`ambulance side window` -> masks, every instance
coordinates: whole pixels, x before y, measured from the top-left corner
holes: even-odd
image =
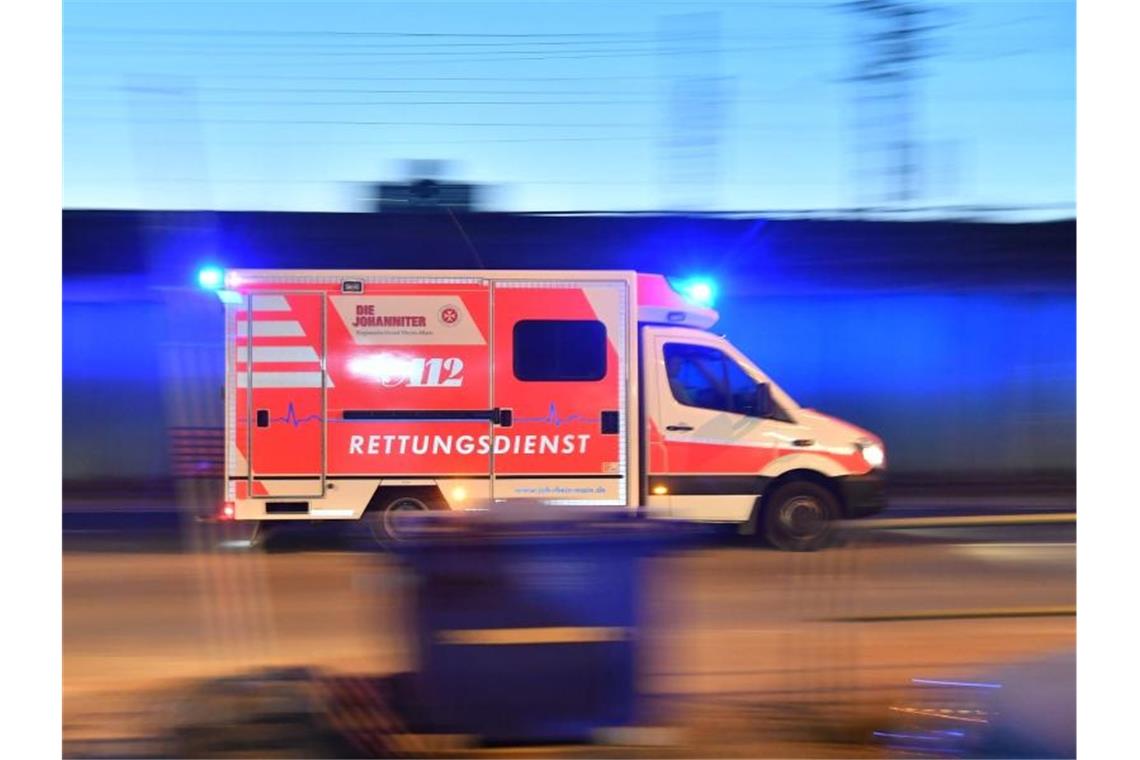
[[[604,379],[607,369],[607,338],[604,324],[595,320],[523,320],[516,323],[513,330],[513,369],[516,378],[522,381],[555,382],[589,382]]]
[[[688,344],[668,343],[664,347],[665,362],[671,391],[675,399],[683,405],[722,411],[732,411],[732,401],[727,380],[726,357],[722,352],[712,348]]]
[[[724,358],[732,411],[749,416],[760,416],[760,411],[757,407],[757,382],[750,376],[734,361],[728,357]]]
[[[730,357],[719,350],[711,347],[677,343],[665,343],[664,350],[667,374],[672,394],[677,401],[684,405],[757,417],[762,416],[762,410],[757,407],[757,381],[749,375]],[[791,418],[773,401],[770,418],[791,422]]]

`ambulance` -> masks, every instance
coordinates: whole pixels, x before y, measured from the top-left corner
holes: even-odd
[[[870,514],[884,507],[884,447],[879,437],[850,424],[801,406],[713,327],[719,316],[710,306],[710,284],[674,282],[660,275],[618,271],[310,271],[228,270],[213,278],[226,311],[226,466],[222,519],[257,522],[262,529],[279,521],[366,520],[379,540],[399,539],[395,515],[401,511],[487,509],[501,503],[610,506],[635,510],[648,517],[726,523],[787,550],[812,550],[826,543],[836,520]]]

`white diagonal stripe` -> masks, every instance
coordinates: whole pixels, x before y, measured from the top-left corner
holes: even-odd
[[[296,321],[255,320],[253,322],[253,337],[303,337],[304,333],[300,323]],[[237,338],[242,338],[248,336],[248,320],[237,320]]]
[[[264,362],[319,362],[320,358],[314,348],[307,346],[253,346],[253,363]],[[237,361],[241,363],[248,361],[248,346],[237,346]]]
[[[302,371],[300,372],[253,372],[253,388],[321,388],[321,371]],[[237,371],[238,388],[248,388],[248,372]],[[327,387],[334,387],[332,380],[328,378]]]
[[[254,311],[290,311],[290,308],[284,296],[278,295],[252,295],[252,307]]]

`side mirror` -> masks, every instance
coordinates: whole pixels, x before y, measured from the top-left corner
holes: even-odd
[[[764,418],[770,417],[773,409],[773,404],[769,385],[766,383],[759,383],[756,387],[756,405],[757,415]]]

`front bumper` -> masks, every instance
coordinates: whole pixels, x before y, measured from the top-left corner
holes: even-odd
[[[843,476],[836,479],[843,501],[844,517],[849,519],[866,516],[882,511],[886,506],[886,482],[885,473],[879,469],[863,475]]]

